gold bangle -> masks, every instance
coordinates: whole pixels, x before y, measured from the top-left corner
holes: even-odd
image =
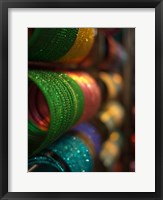
[[[61,62],[65,62],[69,63],[74,62],[74,63],[82,61],[88,54],[91,49],[93,45],[94,40],[95,32],[94,28],[80,28],[78,32],[77,38],[76,38],[75,42],[70,50],[60,59],[58,60]]]
[[[109,74],[104,72],[100,72],[99,75],[99,76],[103,81],[106,85],[108,93],[108,99],[112,99],[116,97],[117,95],[117,93],[115,85],[112,79],[111,75],[109,75]]]

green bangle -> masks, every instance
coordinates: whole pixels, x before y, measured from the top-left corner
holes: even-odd
[[[70,49],[73,45],[76,39],[78,32],[78,28],[35,28],[32,33],[28,40],[28,56],[29,60],[40,61],[47,61],[45,62],[57,60],[65,55]]]
[[[28,124],[29,124],[28,128],[29,132],[29,142],[33,141],[33,135],[40,140],[40,143],[39,145],[35,146],[35,148],[31,150],[29,148],[30,155],[34,155],[46,147],[53,142],[78,121],[82,114],[84,109],[84,96],[82,91],[78,84],[75,81],[65,74],[61,72],[57,73],[46,71],[30,70],[28,76],[30,81],[37,85],[43,94],[47,102],[50,112],[50,122],[49,126],[48,131],[43,131],[38,128],[33,122],[29,120]],[[43,135],[44,139],[41,141],[40,139]],[[38,135],[40,131],[40,136]]]

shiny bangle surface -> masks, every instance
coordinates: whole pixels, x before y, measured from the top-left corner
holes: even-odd
[[[75,42],[72,47],[59,61],[62,62],[79,62],[85,58],[87,56],[91,49],[93,45],[95,34],[95,30],[92,28],[79,28],[79,30]]]
[[[52,61],[57,60],[65,55],[72,47],[73,46],[77,36],[78,32],[78,28],[35,28],[29,38],[28,43],[28,54],[29,60],[40,61]]]
[[[56,154],[62,158],[62,160],[64,160],[68,166],[71,172],[89,172],[93,170],[93,160],[88,148],[81,139],[75,136],[70,134],[67,134],[53,144],[55,145],[50,146],[47,150],[51,150],[54,154]]]
[[[81,88],[83,92],[85,101],[84,107],[84,111],[78,123],[87,121],[91,119],[97,112],[101,104],[101,92],[99,87],[96,82],[94,78],[89,75],[88,73],[82,72],[67,72],[68,76],[69,76],[77,82]]]
[[[38,153],[41,150],[50,144],[54,141],[59,137],[75,123],[76,123],[82,114],[84,106],[84,98],[83,93],[81,89],[76,82],[65,74],[59,72],[57,73],[45,71],[31,70],[28,76],[30,81],[37,85],[37,86],[41,91],[45,98],[47,102],[50,113],[50,121],[49,125],[48,130],[43,132],[47,135],[46,136],[43,142],[41,142],[40,146],[35,149],[32,154]],[[29,126],[30,130],[29,129],[29,134],[38,135],[38,129],[35,133],[35,129],[31,130],[31,126]],[[31,122],[30,120],[30,124],[34,124]]]

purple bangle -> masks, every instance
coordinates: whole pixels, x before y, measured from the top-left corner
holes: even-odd
[[[101,149],[102,141],[102,139],[99,132],[98,131],[94,126],[89,123],[82,123],[78,125],[73,128],[73,130],[74,130],[78,131],[88,137],[92,142],[94,146],[96,153],[96,154],[100,154],[99,153]]]

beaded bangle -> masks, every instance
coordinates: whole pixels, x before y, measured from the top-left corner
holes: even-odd
[[[76,39],[78,32],[78,28],[34,28],[32,31],[29,36],[28,43],[28,54],[29,60],[40,61],[52,61],[57,60],[62,57],[70,50],[74,43]]]
[[[72,47],[59,61],[64,62],[70,63],[73,62],[79,62],[81,61],[87,56],[91,49],[93,45],[95,33],[95,30],[92,28],[79,28],[78,34],[74,44]]]
[[[40,130],[40,135],[46,135],[46,136],[43,142],[41,141],[39,146],[35,147],[32,151],[32,155],[37,153],[50,144],[63,134],[67,130],[78,121],[83,112],[84,106],[84,99],[83,92],[75,81],[63,73],[57,73],[44,71],[31,70],[29,73],[29,80],[39,88],[46,99],[49,110],[50,116],[49,115],[50,121],[47,131]],[[33,135],[38,136],[39,129],[29,118],[29,135]]]

